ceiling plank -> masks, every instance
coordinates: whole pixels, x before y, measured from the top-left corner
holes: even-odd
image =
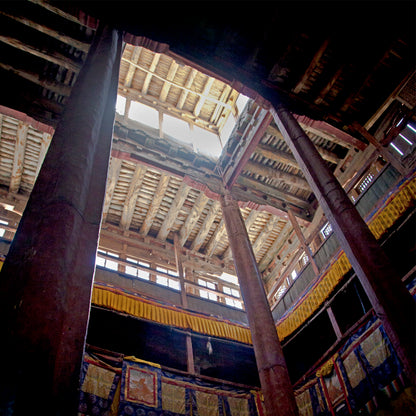
[[[164,220],[158,233],[157,238],[161,240],[166,240],[177,217],[178,212],[182,207],[184,203],[191,188],[184,182],[182,182],[178,189]]]
[[[122,164],[122,160],[117,158],[111,157],[109,167],[107,178],[106,190],[104,202],[103,207],[103,222],[105,221],[107,216],[112,198],[119,176]]]
[[[174,61],[172,61],[166,77],[166,81],[173,81],[179,67],[178,63]],[[172,84],[168,83],[170,82],[164,82],[164,83],[162,87],[161,92],[159,96],[159,100],[163,102],[165,102]]]
[[[142,165],[137,164],[128,191],[123,208],[122,215],[121,214],[120,226],[127,231],[130,227],[136,205],[137,198],[140,192],[145,173],[147,169]]]
[[[19,190],[22,177],[24,160],[25,151],[28,131],[29,125],[20,121],[17,128],[14,157],[10,183],[9,187],[9,191],[16,194]]]
[[[90,45],[89,43],[83,42],[66,35],[55,30],[35,22],[25,17],[17,16],[10,15],[4,12],[0,11],[0,14],[16,21],[40,32],[60,41],[86,53],[88,52]]]
[[[181,246],[184,246],[192,230],[197,222],[203,211],[209,199],[202,191],[198,196],[185,222],[180,230],[179,235],[178,241]]]
[[[289,185],[297,187],[307,191],[311,192],[310,186],[305,179],[300,177],[296,175],[285,172],[273,167],[264,165],[260,163],[250,161],[244,166],[244,171],[246,170],[254,174],[263,176],[265,178],[270,179],[274,181],[283,182]]]
[[[142,94],[146,95],[148,91],[151,80],[158,63],[160,59],[161,55],[160,53],[155,53],[154,58],[153,56],[152,62],[148,71],[146,71],[147,73],[141,90]],[[126,61],[129,62],[131,66],[135,66],[141,69],[143,69],[141,67],[135,64],[131,61]]]
[[[132,80],[133,80],[136,69],[135,65],[129,64],[129,68],[126,75],[124,82],[124,86],[130,88],[132,84]],[[138,46],[134,47],[133,52],[131,58],[132,63],[138,64],[137,63],[139,59],[143,48]]]
[[[168,174],[162,173],[156,190],[150,206],[147,213],[146,217],[143,222],[139,231],[140,234],[146,236],[151,228],[153,221],[156,215],[169,183],[170,178]]]
[[[203,244],[218,213],[220,209],[220,205],[216,200],[212,205],[197,235],[191,245],[191,250],[198,251]]]
[[[69,58],[55,51],[44,52],[32,46],[27,45],[17,39],[1,35],[0,36],[0,41],[19,50],[23,51],[50,62],[66,68],[72,71],[78,73],[81,67],[81,64],[76,62]]]

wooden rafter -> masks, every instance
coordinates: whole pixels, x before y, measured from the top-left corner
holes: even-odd
[[[265,178],[270,179],[274,181],[282,182],[302,189],[311,192],[310,186],[305,179],[293,174],[282,171],[278,169],[255,162],[249,161],[245,166],[244,170],[246,170],[254,174],[263,176]]]
[[[164,220],[161,226],[157,236],[158,239],[165,240],[169,234],[170,231],[175,222],[178,211],[180,210],[186,199],[189,192],[190,188],[186,183],[182,182],[173,200]]]
[[[206,247],[206,253],[208,256],[212,256],[219,243],[226,237],[226,230],[225,223],[223,219],[222,218],[217,228],[211,238]]]
[[[160,59],[161,55],[160,53],[155,53],[152,60],[149,70],[148,70],[141,90],[142,94],[146,95],[148,91],[151,80],[158,63]],[[142,69],[140,66],[131,61],[126,60],[131,66],[134,66],[140,69]],[[125,60],[123,57],[122,59]]]
[[[260,250],[262,246],[265,242],[270,236],[270,233],[276,228],[280,221],[278,217],[272,216],[266,224],[257,238],[253,243],[252,245],[253,251],[256,255],[259,250]]]
[[[206,101],[210,90],[215,80],[214,78],[210,77],[209,76],[205,84],[202,92],[196,105],[194,109],[194,113],[196,117],[198,117],[202,108]]]
[[[281,163],[288,165],[297,169],[300,169],[298,164],[294,158],[291,153],[284,152],[267,145],[263,144],[259,144],[255,149],[255,153],[260,155],[268,159]]]
[[[27,137],[29,125],[20,121],[18,125],[17,130],[15,149],[10,183],[9,187],[9,191],[13,193],[17,193],[20,187],[21,180],[22,178],[24,159]]]
[[[240,185],[255,189],[261,192],[266,195],[269,195],[275,198],[280,199],[288,204],[292,204],[300,208],[307,209],[309,208],[309,203],[305,200],[291,194],[283,192],[275,188],[263,183],[247,177],[240,176],[236,182]]]
[[[135,65],[130,64],[124,82],[124,86],[127,87],[131,87],[134,76],[136,69]],[[139,59],[143,48],[141,47],[134,47],[131,59],[132,63],[138,64],[137,63]]]
[[[177,109],[182,109],[185,102],[190,89],[196,76],[198,72],[196,69],[192,68],[187,78],[183,89],[182,90],[176,106]]]
[[[171,85],[169,81],[173,81],[179,67],[178,63],[174,61],[172,61],[166,77],[166,80],[163,85],[159,96],[159,100],[163,102],[165,102],[168,94],[171,87]]]
[[[182,246],[185,244],[193,228],[197,222],[203,211],[209,199],[202,191],[198,196],[185,222],[180,230],[178,240],[179,244]]]
[[[66,35],[48,27],[35,22],[25,17],[16,16],[10,15],[4,12],[0,11],[0,15],[7,16],[7,17],[27,26],[49,36],[73,47],[86,53],[88,52],[90,46],[89,43],[83,42]]]
[[[142,235],[146,236],[148,233],[151,227],[160,205],[162,201],[170,179],[168,174],[162,173],[153,198],[145,219],[142,224],[139,233]]]
[[[191,250],[198,251],[204,243],[205,239],[208,234],[213,223],[220,209],[219,203],[216,200],[212,205],[197,235],[191,245]]]
[[[287,222],[279,234],[276,240],[272,244],[268,250],[259,263],[259,269],[262,273],[274,258],[275,258],[281,249],[284,243],[288,238],[293,231],[292,225],[289,220]]]
[[[137,198],[139,194],[146,170],[147,168],[141,165],[136,165],[135,171],[132,178],[123,208],[120,222],[120,226],[127,231],[130,227],[133,216],[136,204]]]
[[[221,110],[223,110],[223,107],[218,104],[217,104],[214,110],[210,119],[210,122],[216,125],[218,124],[220,116],[221,116]],[[232,88],[227,84],[226,83],[222,92],[219,100],[222,102],[228,102],[229,97],[232,92]]]
[[[82,65],[56,51],[44,52],[32,46],[27,45],[17,39],[1,35],[0,36],[0,41],[8,45],[20,50],[28,53],[45,60],[55,64],[59,65],[72,71],[78,73]]]
[[[103,206],[103,222],[105,221],[107,216],[110,205],[115,188],[117,183],[121,168],[122,164],[122,160],[117,158],[112,157],[110,161],[109,168],[106,190],[105,198]]]

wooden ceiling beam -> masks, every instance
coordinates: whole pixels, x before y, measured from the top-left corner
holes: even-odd
[[[217,104],[214,110],[210,119],[210,122],[215,125],[219,124],[219,119],[222,113],[222,111],[224,107]],[[233,90],[232,89],[228,84],[225,84],[224,88],[219,99],[222,103],[223,102],[227,103]]]
[[[132,84],[132,80],[133,80],[136,69],[135,65],[129,64],[129,66],[124,82],[124,86],[130,88]],[[137,47],[134,47],[133,52],[131,58],[132,63],[138,64],[137,63],[138,61],[142,52],[143,48],[139,46],[135,46]]]
[[[198,117],[202,108],[206,101],[210,90],[215,80],[214,78],[210,77],[209,76],[205,84],[202,92],[196,105],[194,109],[194,113],[196,117]]]
[[[45,132],[42,136],[40,147],[38,162],[36,169],[35,178],[37,178],[42,165],[48,149],[51,141],[52,139],[52,135],[50,134]]]
[[[279,182],[283,182],[289,185],[297,187],[307,191],[311,192],[310,186],[305,179],[293,174],[288,173],[272,167],[264,165],[260,163],[249,161],[245,166],[243,172],[245,171],[253,174],[258,175],[271,180]]]
[[[237,180],[244,167],[265,133],[272,120],[272,117],[269,111],[259,107],[254,113],[250,123],[246,128],[240,140],[241,145],[237,147],[232,156],[232,163],[228,163],[225,169],[223,176],[225,182],[228,188],[231,188],[232,186]]]
[[[22,177],[26,144],[29,125],[20,121],[17,128],[14,157],[10,183],[9,187],[9,191],[16,194],[19,190]]]
[[[145,95],[147,94],[151,80],[158,63],[160,59],[161,55],[160,53],[155,53],[152,60],[149,70],[145,72],[147,72],[142,88],[141,93]],[[142,67],[129,60],[125,59],[122,56],[122,60],[124,60],[130,64],[130,65],[138,68],[144,70]]]
[[[25,17],[17,16],[10,15],[4,12],[0,11],[0,14],[31,28],[73,47],[86,53],[88,53],[90,45],[89,43],[80,41],[57,31],[48,27],[35,22]]]
[[[74,72],[78,73],[81,67],[81,63],[76,62],[73,60],[55,51],[44,52],[41,50],[32,46],[27,45],[17,39],[1,35],[0,36],[0,42],[2,42],[17,49],[30,54],[42,59],[58,65],[68,69]]]
[[[220,210],[220,204],[215,200],[205,218],[203,223],[197,235],[191,245],[191,250],[199,251],[204,242],[217,215]]]
[[[212,236],[209,241],[206,247],[206,252],[207,256],[211,257],[214,253],[216,248],[217,248],[219,242],[223,241],[224,238],[227,238],[227,234],[224,220],[222,218],[217,228]]]
[[[166,240],[172,228],[177,217],[178,212],[182,207],[186,199],[189,192],[190,188],[186,183],[182,182],[177,191],[169,209],[163,222],[158,233],[157,238],[161,240]]]
[[[277,189],[276,188],[250,178],[242,176],[240,176],[237,181],[237,183],[248,188],[256,189],[266,195],[269,195],[273,197],[281,200],[287,204],[291,204],[303,209],[309,209],[309,203],[305,200],[298,197],[294,195],[283,192]]]
[[[169,183],[170,178],[168,174],[162,173],[159,180],[158,184],[151,203],[146,216],[143,222],[139,231],[140,234],[145,236],[148,234],[163,198]]]
[[[285,164],[300,170],[300,168],[294,157],[293,157],[291,153],[284,152],[267,145],[259,143],[256,148],[254,152],[259,155],[276,162]]]
[[[340,160],[338,156],[335,153],[316,145],[315,146],[320,154],[321,154],[322,158],[332,163],[337,164]],[[302,125],[305,131],[333,142],[337,142],[335,138],[319,130],[306,125]],[[271,125],[267,130],[268,133],[284,141],[283,137],[279,130],[275,127]],[[343,147],[346,147],[344,143]]]
[[[275,241],[274,241],[268,250],[259,263],[259,271],[264,272],[268,266],[272,261],[278,254],[286,240],[290,237],[290,235],[293,231],[293,225],[288,220]]]
[[[71,88],[68,86],[46,80],[40,79],[39,74],[25,70],[13,68],[11,65],[5,64],[0,62],[0,68],[10,72],[33,83],[49,90],[56,93],[56,94],[61,95],[68,97],[71,92]]]
[[[103,207],[103,222],[105,221],[108,213],[112,198],[119,176],[122,164],[122,160],[114,157],[111,157],[109,165],[109,169],[107,177],[106,191],[105,196]]]
[[[127,231],[130,227],[136,205],[137,198],[140,192],[145,173],[147,169],[144,166],[137,164],[132,178],[124,204],[120,221],[120,226]]]
[[[317,65],[321,59],[323,55],[329,44],[329,39],[326,39],[315,54],[307,69],[306,70],[301,79],[298,83],[293,90],[293,93],[297,94],[300,93],[303,88],[309,79],[311,75],[314,71]]]
[[[178,241],[181,246],[184,246],[192,230],[196,224],[204,209],[209,199],[203,192],[200,192],[193,206],[191,211],[188,216],[179,233]]]
[[[173,81],[179,67],[178,63],[174,61],[172,61],[166,77],[166,80],[163,85],[159,96],[159,100],[163,102],[165,102],[168,94],[171,87],[171,85],[169,81]]]
[[[195,78],[198,72],[196,69],[192,68],[186,80],[184,87],[181,92],[180,96],[176,105],[176,108],[180,110],[182,109],[192,85]]]
[[[272,216],[266,224],[255,241],[252,244],[253,252],[256,254],[260,250],[263,245],[270,236],[270,233],[275,229],[277,225],[281,222],[279,218],[275,216]]]

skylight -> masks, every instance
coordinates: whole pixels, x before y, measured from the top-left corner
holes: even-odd
[[[229,283],[232,283],[236,285],[240,285],[239,284],[237,276],[232,275],[225,272],[224,272],[219,276],[217,276],[221,279]]]
[[[155,129],[159,129],[159,113],[156,109],[135,101],[132,101],[130,107],[128,117],[133,120],[139,122]]]
[[[164,114],[163,119],[163,128],[162,126],[163,133],[171,136],[185,143],[192,143],[190,131],[189,124],[183,120],[166,114]]]
[[[193,141],[196,151],[202,154],[213,157],[218,158],[222,151],[222,147],[219,138],[216,134],[203,129],[197,126],[194,126],[192,136]]]
[[[126,99],[127,98],[120,95],[117,95],[116,107],[116,111],[118,114],[123,115],[125,114]]]

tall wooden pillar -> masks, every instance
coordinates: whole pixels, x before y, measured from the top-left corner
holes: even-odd
[[[240,212],[237,201],[233,199],[231,195],[227,194],[221,200],[223,216],[238,278],[250,328],[258,370],[267,416],[286,416],[299,415],[281,346],[278,337],[276,328],[267,299],[261,277],[243,219]]]
[[[341,186],[322,159],[312,142],[289,111],[279,103],[271,103],[277,106],[271,110],[279,129],[284,137],[332,227],[353,268],[361,282],[377,315],[381,321],[388,335],[404,366],[405,371],[413,384],[415,380],[416,335],[415,331],[416,305],[414,300],[402,282],[382,249]]]
[[[71,415],[77,414],[79,378],[88,321],[95,261],[112,139],[119,70],[123,39],[119,32],[107,27],[100,27],[78,78],[56,131],[0,275],[0,327],[3,349],[3,375],[0,382],[0,409],[13,409],[13,415],[43,414],[48,415]]]

